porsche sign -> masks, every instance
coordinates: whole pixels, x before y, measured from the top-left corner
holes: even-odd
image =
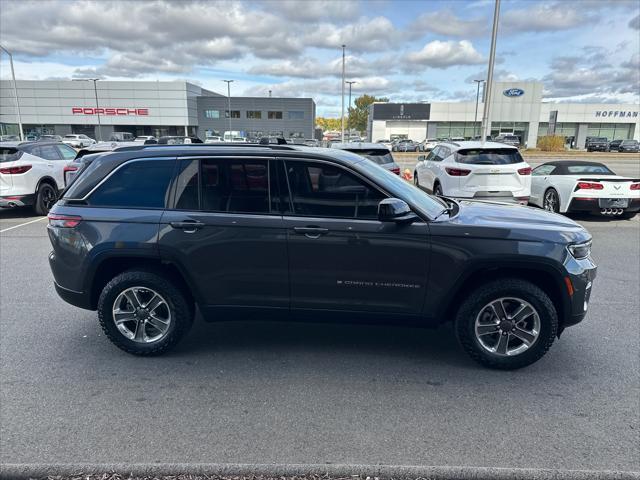
[[[81,107],[72,107],[71,110],[73,115],[94,115],[117,116],[149,116],[149,109],[145,108],[103,108]]]

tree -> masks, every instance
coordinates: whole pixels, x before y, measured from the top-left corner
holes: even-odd
[[[316,125],[324,131],[333,131],[341,129],[341,125],[340,118],[334,118],[316,117]]]
[[[349,108],[348,127],[350,129],[352,128],[360,132],[366,131],[367,127],[367,121],[369,109],[369,106],[375,102],[389,102],[388,98],[383,97],[379,98],[365,94],[355,99],[354,106]]]

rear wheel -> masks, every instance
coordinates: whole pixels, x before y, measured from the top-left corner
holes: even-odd
[[[526,281],[514,278],[492,282],[480,287],[471,293],[462,304],[455,319],[455,329],[458,340],[467,353],[476,361],[485,366],[498,369],[517,369],[531,364],[538,360],[548,351],[555,339],[558,327],[557,311],[547,294],[535,285]]]
[[[443,194],[442,188],[440,184],[439,183],[435,183],[433,191],[433,194],[437,196],[442,196]]]
[[[559,197],[557,192],[554,188],[549,188],[545,193],[543,201],[543,208],[548,211],[556,213],[559,213],[560,203]]]
[[[49,211],[57,201],[57,191],[51,184],[47,183],[41,183],[36,194],[36,200],[34,205],[34,209],[37,215],[47,215]]]
[[[420,188],[420,185],[417,171],[414,171],[414,185],[419,188]]]
[[[99,322],[107,337],[119,348],[131,354],[146,356],[162,354],[175,346],[191,327],[193,316],[193,312],[183,294],[175,285],[162,275],[146,271],[127,271],[113,278],[104,288],[99,298],[98,307]]]

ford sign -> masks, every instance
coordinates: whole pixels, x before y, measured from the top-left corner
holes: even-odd
[[[511,88],[504,91],[503,94],[508,97],[517,97],[521,96],[525,93],[524,90],[517,88]]]

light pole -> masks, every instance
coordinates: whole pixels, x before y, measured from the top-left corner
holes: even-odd
[[[490,110],[492,90],[494,65],[495,61],[495,55],[500,7],[500,0],[495,0],[494,15],[490,53],[487,80],[485,86],[486,87],[485,94],[483,113],[482,127],[481,131],[482,137],[481,141],[484,142],[486,138],[490,133],[490,126],[489,122],[490,116]]]
[[[14,69],[13,58],[11,53],[7,49],[0,45],[0,49],[6,53],[9,57],[12,77],[14,94],[16,103],[17,116],[18,120],[19,132],[20,140],[23,141],[24,137],[21,117],[21,113],[18,94]]]
[[[345,84],[346,82],[349,86],[348,105],[348,120],[347,124],[348,124],[349,131],[351,134],[351,130],[352,126],[350,121],[351,97],[352,89],[352,85],[358,83],[355,81],[346,81]]]
[[[92,81],[94,86],[94,90],[96,106],[96,111],[98,126],[98,141],[102,142],[101,127],[101,123],[99,110],[99,104],[97,90],[97,82],[101,79],[95,78],[89,78],[87,79],[71,79],[74,81]]]
[[[346,45],[342,44],[342,66],[341,99],[341,140],[344,144],[345,140],[345,136],[344,113],[344,107],[345,85],[345,51]]]
[[[476,80],[472,80],[477,83],[477,92],[475,109],[474,124],[474,140],[477,135],[477,119],[479,100],[479,96],[480,84],[486,81],[484,79]]]
[[[231,134],[231,105],[230,88],[230,84],[235,80],[224,80],[222,81],[227,83],[228,93],[228,122],[229,136],[232,141],[233,137]],[[224,139],[224,134],[223,136],[223,141]]]

